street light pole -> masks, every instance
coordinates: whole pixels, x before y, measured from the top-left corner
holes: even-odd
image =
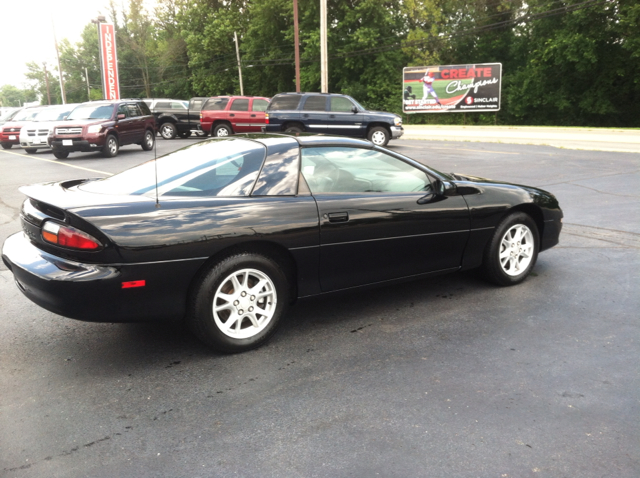
[[[241,96],[244,96],[243,89],[243,82],[242,77],[241,62],[239,53],[239,49],[237,35],[235,31],[234,33],[234,38],[236,49],[237,59],[239,74],[240,90]]]
[[[321,60],[321,93],[328,93],[328,63],[327,40],[327,0],[320,0],[320,38]]]
[[[295,53],[295,66],[296,88],[296,92],[301,92],[300,77],[300,62],[299,39],[299,33],[298,10],[298,5],[297,0],[293,0],[294,16],[294,31]]]
[[[102,60],[102,48],[100,30],[100,23],[106,22],[106,16],[98,16],[90,21],[97,25],[98,41],[98,57],[100,61],[100,74],[102,87],[103,99],[107,97],[106,93],[103,70],[104,72],[104,66]]]
[[[63,76],[63,72],[61,68],[60,58],[55,29],[54,23],[52,18],[52,25],[56,52],[59,71],[59,81],[60,85],[61,93],[62,104],[66,104],[66,98],[64,86]]]

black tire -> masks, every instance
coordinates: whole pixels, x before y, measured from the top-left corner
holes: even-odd
[[[141,144],[142,149],[145,151],[149,151],[153,149],[155,142],[155,133],[151,130],[146,130],[144,136],[143,141]]]
[[[25,148],[25,152],[29,154],[35,154],[37,152],[37,148]]]
[[[0,143],[3,149],[7,150],[12,148],[12,144],[10,143]]]
[[[164,122],[160,127],[160,135],[164,138],[162,139],[170,140],[175,138],[177,134],[177,129],[174,124],[169,122]]]
[[[370,129],[367,135],[367,139],[373,143],[377,146],[383,146],[383,147],[387,145],[389,141],[391,136],[389,130],[384,127],[378,126]]]
[[[191,131],[182,131],[184,132],[180,132],[179,135],[181,138],[185,139],[189,138],[192,134]]]
[[[289,284],[285,274],[275,261],[262,255],[254,253],[242,253],[227,257],[216,264],[199,280],[190,304],[189,323],[190,328],[199,339],[216,350],[227,353],[235,353],[247,351],[260,346],[272,336],[287,308],[289,301]],[[260,290],[265,296],[261,298],[252,294],[251,287],[264,278],[268,279]],[[253,331],[254,324],[249,317],[249,311],[264,310],[267,314],[254,313],[257,326],[257,331]],[[236,289],[231,278],[234,274],[238,274],[240,287]],[[214,303],[223,308],[214,314]],[[225,332],[222,328],[229,323],[229,329]]]
[[[225,123],[221,123],[221,124],[216,125],[213,130],[212,136],[217,137],[227,137],[233,134],[233,130],[231,126],[229,124]]]
[[[304,132],[304,127],[298,124],[290,124],[292,125],[287,125],[284,130],[285,133],[300,133]]]
[[[106,139],[102,151],[102,155],[107,158],[109,158],[117,156],[119,149],[119,145],[117,137],[113,134],[109,134]]]
[[[482,271],[486,279],[501,286],[510,286],[523,282],[535,265],[538,256],[540,239],[536,223],[530,216],[522,212],[515,212],[506,217],[498,226],[486,247],[482,267]],[[520,235],[528,230],[528,234]]]
[[[53,152],[54,156],[58,159],[65,159],[69,156],[69,152],[61,151],[59,152]]]

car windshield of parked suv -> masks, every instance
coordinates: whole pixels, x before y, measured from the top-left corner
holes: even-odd
[[[41,108],[35,109],[36,108],[32,109],[26,109],[18,113],[12,120],[13,122],[28,121],[32,121],[35,116],[42,110]]]
[[[223,139],[197,143],[157,159],[157,165],[150,161],[110,177],[86,183],[78,186],[82,190],[96,193],[116,195],[143,195],[154,198],[156,194],[156,170],[158,196],[212,197],[217,196],[235,197],[249,195],[258,175],[266,154],[266,148],[259,143],[242,139]]]
[[[17,114],[17,111],[15,110],[10,110],[6,112],[1,116],[0,117],[0,121],[6,121],[12,117],[13,115]]]
[[[112,116],[114,105],[112,104],[93,104],[89,105],[81,105],[74,109],[68,116],[67,120],[99,119],[110,119]]]
[[[69,113],[73,110],[74,106],[73,105],[69,107],[52,107],[44,109],[35,116],[34,121],[40,122],[45,121],[59,121],[64,119],[64,117],[69,115]]]

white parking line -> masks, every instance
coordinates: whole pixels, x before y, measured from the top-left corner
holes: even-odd
[[[65,163],[60,161],[56,161],[43,158],[39,158],[32,155],[24,154],[17,153],[4,150],[2,153],[10,154],[14,155],[42,161],[48,162],[59,165],[67,166],[73,168],[104,174],[109,176],[113,174],[111,173],[92,169]]]

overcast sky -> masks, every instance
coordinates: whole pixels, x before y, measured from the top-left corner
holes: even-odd
[[[0,86],[9,84],[22,88],[26,81],[24,77],[26,70],[25,64],[30,61],[43,62],[57,66],[52,21],[53,20],[58,41],[65,37],[73,44],[79,41],[83,27],[99,14],[105,14],[109,0],[1,0],[0,31],[0,43],[2,50],[0,69]]]

